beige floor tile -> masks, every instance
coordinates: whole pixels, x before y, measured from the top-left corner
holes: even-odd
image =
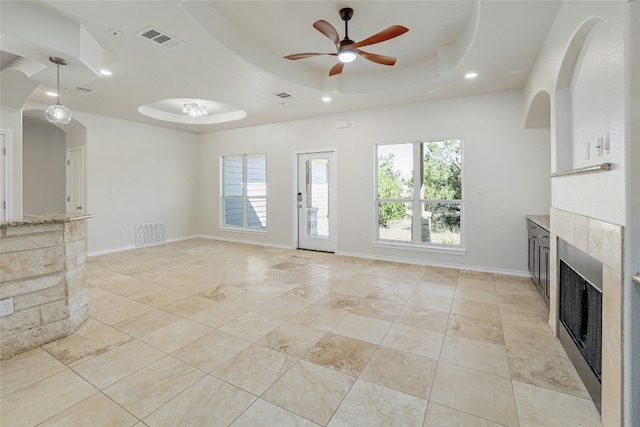
[[[503,427],[501,425],[485,419],[478,417],[438,404],[434,402],[430,402],[428,406],[426,415],[423,427]]]
[[[140,341],[132,341],[93,358],[84,362],[74,366],[74,371],[101,390],[160,359],[166,355],[162,352]]]
[[[125,303],[111,307],[106,307],[99,311],[95,310],[91,311],[91,302],[89,303],[90,307],[90,316],[108,325],[113,326],[117,323],[127,320],[153,310],[153,307],[147,305],[139,302],[122,297],[119,297],[126,299]]]
[[[217,330],[213,330],[200,338],[195,340],[172,353],[173,356],[193,366],[206,372],[211,372],[232,357],[252,344],[251,342],[242,339]]]
[[[47,344],[41,347],[63,363],[69,366],[73,366],[125,343],[131,340],[130,336],[100,322],[90,318],[74,333],[69,336]]]
[[[209,308],[200,311],[188,317],[189,319],[213,328],[217,328],[230,322],[242,316],[248,312],[244,309],[223,303],[220,303]]]
[[[228,300],[233,297],[242,293],[243,289],[235,286],[219,284],[220,285],[211,286],[199,293],[198,295],[218,302],[224,302]]]
[[[95,388],[71,370],[67,369],[61,372],[0,399],[0,406],[2,410],[2,425],[14,427],[23,426],[34,426],[63,411],[77,403],[98,392]]]
[[[216,378],[206,376],[171,400],[143,420],[148,426],[224,426],[228,425],[253,403],[256,397]]]
[[[483,272],[468,270],[460,270],[459,278],[464,279],[472,279],[490,281],[494,281],[494,274],[492,273]]]
[[[313,363],[357,377],[362,371],[378,346],[367,342],[332,333],[328,333],[314,345],[315,346],[302,358]]]
[[[350,427],[355,426],[370,426],[374,425],[389,426],[400,424],[408,426],[419,426],[423,421],[427,407],[427,401],[410,395],[359,379],[353,386],[328,425],[329,427],[338,426]]]
[[[321,425],[326,425],[355,381],[355,377],[300,360],[287,372],[261,397],[276,405]]]
[[[511,373],[511,378],[514,380],[582,398],[589,399],[589,395],[576,371],[568,357],[552,353],[550,354],[535,352],[514,348],[507,348],[508,361]]]
[[[438,366],[430,398],[431,401],[501,424],[509,426],[518,426],[518,417],[511,383],[509,379],[449,364],[441,361]]]
[[[243,389],[257,396],[261,395],[295,363],[297,359],[280,352],[266,348],[257,344],[253,344],[240,352],[212,372],[212,375]]]
[[[102,286],[102,288],[114,293],[124,296],[131,299],[138,299],[167,288],[154,284],[148,282],[142,279],[135,278],[125,280],[116,282],[112,284]]]
[[[444,333],[445,332],[449,317],[448,313],[407,305],[402,310],[395,320],[396,322],[402,324]]]
[[[396,318],[402,309],[403,305],[394,303],[390,301],[365,298],[360,303],[355,306],[351,312],[358,315],[375,318],[381,320],[393,322]]]
[[[459,299],[464,300],[484,303],[491,304],[497,304],[497,298],[495,290],[490,290],[490,291],[482,289],[468,288],[457,286],[454,296],[454,299]]]
[[[233,427],[272,427],[277,426],[300,427],[316,427],[319,425],[283,409],[264,400],[258,399],[239,417],[230,425]]]
[[[413,292],[431,295],[444,297],[453,298],[456,289],[455,285],[442,284],[436,283],[420,282]]]
[[[390,286],[385,283],[385,286],[380,286],[374,291],[367,295],[366,298],[370,300],[385,301],[401,305],[405,304],[413,292],[417,285],[418,284],[413,283],[409,285],[405,283],[398,286]]]
[[[273,300],[273,296],[250,290],[242,290],[242,292],[228,299],[225,303],[247,310],[254,310],[262,305],[269,304]]]
[[[218,329],[222,331],[231,334],[249,341],[255,342],[281,325],[285,321],[253,312],[249,312],[231,321]]]
[[[277,280],[270,280],[263,283],[258,284],[253,287],[249,287],[249,289],[273,296],[280,296],[290,291],[298,286],[297,284],[293,284],[284,282]]]
[[[504,333],[504,340],[507,347],[518,348],[531,351],[564,355],[566,354],[559,340],[553,334],[550,328],[545,321],[524,320],[522,317],[515,318],[507,317],[502,313]]]
[[[437,360],[440,355],[444,334],[433,331],[395,323],[389,330],[381,344],[383,346],[396,349],[397,350]]]
[[[3,397],[22,389],[35,383],[50,377],[66,369],[66,366],[49,354],[40,348],[36,348],[8,359],[0,361],[0,397]]]
[[[453,298],[434,295],[418,292],[414,292],[409,298],[406,303],[407,305],[419,307],[431,310],[439,311],[448,313],[450,311],[451,305]]]
[[[141,338],[141,340],[154,347],[167,353],[170,353],[184,346],[209,333],[212,329],[206,326],[188,319],[181,319],[166,326],[150,333]]]
[[[133,297],[132,299],[145,304],[158,308],[160,308],[172,303],[188,297],[191,295],[189,293],[173,289],[163,287],[159,287],[156,291],[150,293],[139,297]]]
[[[308,352],[325,334],[325,332],[298,324],[285,322],[276,329],[272,331],[260,339],[257,343],[264,346],[290,355],[299,358]]]
[[[348,313],[342,310],[330,309],[311,305],[290,319],[288,320],[291,322],[325,331],[329,331],[335,327]]]
[[[501,322],[500,310],[498,305],[460,299],[454,299],[451,308],[451,313],[474,318],[486,320],[492,322]]]
[[[216,302],[204,297],[194,295],[178,300],[161,307],[161,309],[182,317],[187,317],[212,306],[217,305]]]
[[[360,375],[360,378],[392,389],[424,399],[428,399],[435,374],[437,365],[435,360],[383,347],[379,347],[375,352]]]
[[[90,263],[88,263],[88,276],[87,276],[89,285],[98,286],[102,286],[114,283],[120,281],[131,279],[131,276],[103,269],[98,270],[91,268]]]
[[[460,276],[457,283],[457,288],[470,289],[475,289],[494,292],[496,291],[495,285],[495,281],[493,277],[487,276],[483,278],[468,277]]]
[[[507,360],[507,352],[504,346],[451,335],[446,335],[444,341],[442,351],[439,360],[452,364],[508,378],[510,377],[509,364]]]
[[[141,419],[145,417],[203,377],[205,373],[190,366],[170,356],[166,357],[144,368],[103,390],[105,394],[136,416]]]
[[[283,298],[277,297],[273,297],[267,304],[257,307],[254,311],[261,314],[272,317],[287,320],[299,313],[309,306],[309,304],[293,301]]]
[[[147,312],[121,321],[113,325],[113,327],[135,338],[139,338],[149,333],[166,326],[181,319],[180,317],[162,310],[154,309]]]
[[[111,427],[132,426],[139,420],[123,408],[101,393],[97,393],[90,397],[62,412],[54,417],[47,420],[45,425],[52,427],[56,426],[63,427]]]
[[[349,295],[361,298],[365,297],[377,289],[378,280],[377,276],[356,275],[360,280],[350,279],[333,288],[333,292]]]
[[[351,312],[355,306],[361,302],[362,298],[345,294],[338,293],[334,292],[330,292],[325,295],[321,297],[313,302],[314,305],[330,309],[336,309]]]
[[[331,332],[374,344],[379,344],[382,340],[392,324],[391,322],[372,318],[350,313],[335,326]]]
[[[505,341],[501,323],[470,317],[454,314],[450,314],[449,320],[446,333],[452,335],[458,336],[500,345],[504,345]]]
[[[575,426],[594,427],[601,427],[600,416],[592,401],[534,386],[514,381],[513,387],[518,410],[519,419],[521,427],[571,427]]]
[[[304,303],[311,304],[326,295],[329,291],[328,289],[324,289],[310,284],[302,284],[285,293],[281,295],[283,298]]]
[[[90,299],[89,308],[89,312],[91,316],[99,312],[112,309],[124,304],[131,302],[129,298],[107,291],[101,288],[95,288],[105,293],[98,297]]]

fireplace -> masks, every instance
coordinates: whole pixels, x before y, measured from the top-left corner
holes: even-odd
[[[597,389],[601,385],[594,374],[582,378],[601,412],[601,418],[603,426],[617,426],[624,425],[623,398],[623,380],[624,364],[622,338],[623,300],[623,227],[609,222],[552,207],[550,211],[550,224],[551,228],[550,249],[551,260],[550,273],[550,314],[549,323],[553,331],[562,341],[578,371],[584,373],[594,372],[579,351],[564,325],[559,319],[560,303],[560,279],[561,261],[570,266],[592,285],[602,290],[602,313],[601,390],[599,399]],[[572,259],[572,253],[586,254],[593,259],[584,266]]]
[[[602,294],[602,263],[563,240],[558,239],[558,273],[559,299],[558,303],[559,315],[559,324],[558,336],[597,408],[601,411],[602,379],[602,307],[603,303]]]

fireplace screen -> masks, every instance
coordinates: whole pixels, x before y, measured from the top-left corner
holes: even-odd
[[[577,347],[599,382],[601,382],[602,338],[602,293],[588,281],[579,274],[570,266],[560,259],[560,281],[559,316],[561,322],[565,327]]]

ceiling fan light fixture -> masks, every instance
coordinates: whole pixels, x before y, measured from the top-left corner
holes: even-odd
[[[344,49],[339,52],[337,56],[338,56],[339,61],[343,63],[348,63],[353,62],[356,58],[356,54],[354,50],[348,49]]]
[[[49,57],[49,61],[57,65],[57,93],[56,91],[57,98],[56,103],[46,108],[45,112],[45,116],[48,121],[55,124],[66,124],[70,122],[71,118],[71,114],[69,110],[60,103],[60,99],[59,95],[60,91],[59,78],[59,69],[60,65],[67,65],[67,61],[61,58],[55,57]]]

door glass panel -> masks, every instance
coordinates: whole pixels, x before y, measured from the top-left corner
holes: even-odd
[[[306,201],[305,206],[306,228],[306,237],[329,237],[329,162],[327,158],[318,158],[306,160]]]

